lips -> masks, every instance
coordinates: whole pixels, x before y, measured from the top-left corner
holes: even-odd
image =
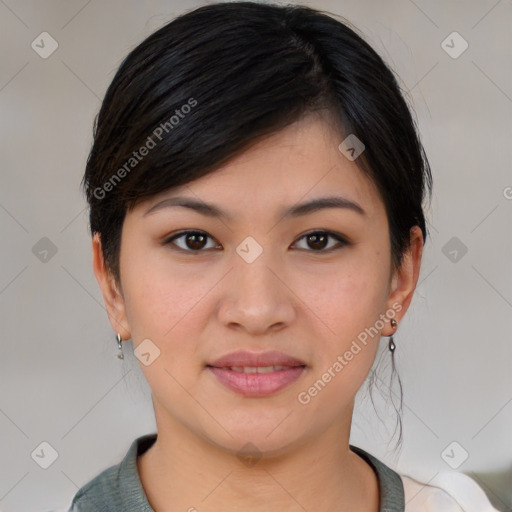
[[[264,373],[244,373],[235,371],[229,368],[208,367],[207,369],[216,377],[217,381],[227,388],[236,393],[246,397],[265,397],[276,393],[289,386],[300,378],[306,370],[304,366],[296,366],[281,370]]]
[[[237,369],[247,367],[254,368],[283,367],[287,368],[291,367],[306,366],[305,362],[299,359],[279,351],[254,352],[244,351],[237,351],[224,356],[206,365],[212,367]]]
[[[306,365],[302,360],[278,351],[270,351],[258,353],[243,351],[228,354],[207,365],[207,369],[214,375],[221,384],[235,392],[247,397],[264,397],[278,392],[299,379],[306,369]]]

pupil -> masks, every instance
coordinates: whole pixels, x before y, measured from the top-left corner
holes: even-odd
[[[323,234],[310,234],[308,237],[308,243],[314,248],[321,249],[325,247],[326,246],[325,241],[326,243],[327,237]],[[322,240],[321,241],[318,245],[318,240]],[[315,246],[316,243],[316,248]]]
[[[204,244],[204,239],[205,239],[204,235],[200,234],[189,234],[187,238],[187,244],[191,249],[196,250],[201,249]]]

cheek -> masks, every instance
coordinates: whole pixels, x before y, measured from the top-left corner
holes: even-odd
[[[386,264],[377,256],[377,252],[373,251],[373,258],[368,250],[368,257],[360,253],[344,260],[343,264],[332,266],[325,275],[316,274],[306,278],[303,273],[297,282],[301,284],[297,292],[305,304],[304,310],[310,324],[314,325],[314,379],[320,378],[329,370],[337,376],[329,381],[330,392],[348,394],[355,393],[366,377],[373,363],[378,349],[382,324],[378,321],[386,302]],[[325,374],[325,380],[329,380],[330,376]]]
[[[172,339],[173,333],[179,326],[180,321],[185,320],[187,315],[191,312],[204,293],[204,287],[182,275],[162,274],[154,267],[152,270],[140,273],[133,279],[129,289],[129,293],[126,301],[127,311],[131,327],[137,331],[143,336],[151,335],[160,340]]]
[[[346,260],[342,264],[326,267],[321,273],[309,274],[302,272],[295,277],[297,294],[304,303],[317,318],[316,322],[324,326],[326,334],[330,334],[337,339],[347,339],[358,334],[364,328],[374,324],[386,301],[386,281],[387,277],[382,264],[374,259],[370,259],[365,262],[364,258],[354,257],[352,261]]]
[[[124,272],[126,313],[131,330],[135,348],[143,339],[150,338],[158,347],[167,365],[180,359],[193,357],[199,335],[204,326],[202,308],[207,302],[207,296],[219,278],[210,273],[198,271],[198,265],[174,264],[159,255],[152,258],[149,253],[140,254],[138,262],[135,252],[131,257],[130,265],[126,265]]]
[[[313,313],[308,316],[314,341],[312,374],[305,382],[299,402],[303,404],[307,401],[307,412],[313,417],[322,418],[326,421],[330,421],[348,407],[367,377],[374,362],[379,345],[380,335],[369,328],[374,325],[382,310],[382,294],[372,279],[361,279],[361,275],[345,276],[338,275],[322,287],[309,295],[308,303],[313,305]]]
[[[201,310],[208,291],[213,285],[204,282],[205,277],[190,275],[184,272],[164,271],[155,266],[136,273],[125,281],[130,284],[126,305],[127,315],[132,334],[133,346],[135,350],[144,340],[149,339],[154,345],[142,345],[138,352],[146,351],[145,347],[148,346],[159,355],[147,366],[141,360],[139,366],[153,392],[161,402],[180,403],[188,398],[183,393],[183,388],[192,390],[205,362],[198,355],[198,341],[203,328]]]

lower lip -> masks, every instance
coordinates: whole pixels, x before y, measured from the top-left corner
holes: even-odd
[[[304,365],[283,370],[279,370],[266,373],[245,373],[239,372],[225,368],[207,367],[219,380],[224,385],[234,391],[244,396],[251,397],[261,397],[270,395],[279,391],[297,380],[305,370]]]

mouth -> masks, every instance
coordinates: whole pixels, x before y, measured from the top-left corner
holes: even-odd
[[[248,367],[244,367],[242,371],[232,368],[221,368],[210,366],[206,367],[216,378],[219,383],[238,394],[248,397],[262,397],[274,394],[282,390],[298,380],[306,369],[304,365],[301,366],[287,367],[280,369],[276,369],[276,367],[260,367],[254,368]]]
[[[302,361],[283,353],[274,351],[259,353],[254,353],[243,351],[229,354],[206,366],[207,370],[213,375],[219,383],[238,394],[248,397],[262,397],[274,394],[289,386],[300,378],[308,366]]]
[[[238,351],[229,353],[208,364],[207,366],[222,368],[257,368],[284,367],[286,368],[300,366],[306,366],[305,362],[295,357],[283,352],[273,350],[261,352],[253,352],[245,350]]]
[[[230,370],[235,372],[240,373],[252,374],[257,373],[261,374],[293,369],[298,367],[305,368],[305,365],[292,366],[284,366],[280,365],[270,366],[247,366],[219,367],[207,365],[207,367],[212,368],[216,368],[224,370]]]

